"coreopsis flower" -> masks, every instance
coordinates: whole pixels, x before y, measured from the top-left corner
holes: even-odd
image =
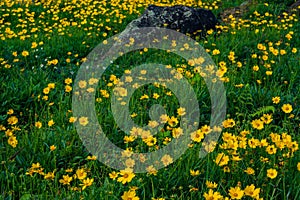
[[[63,178],[58,181],[64,185],[70,185],[71,180],[72,182],[73,177],[71,177],[68,175],[63,175]]]
[[[287,113],[291,113],[293,109],[292,110],[292,105],[288,104],[284,104],[281,108],[283,112]]]
[[[76,117],[70,117],[69,120],[70,123],[74,123],[77,119]]]
[[[172,127],[176,126],[178,123],[178,119],[176,117],[172,116],[172,117],[168,119],[168,124]]]
[[[164,155],[161,159],[161,160],[164,165],[165,166],[166,166],[172,163],[173,162],[173,158],[169,155],[168,154]]]
[[[87,82],[84,80],[80,80],[78,84],[81,89],[82,87],[82,89],[86,87],[87,86]]]
[[[206,191],[203,195],[203,196],[205,199],[206,200],[219,200],[223,199],[223,197],[219,192],[215,192],[211,189],[210,188],[207,194]]]
[[[140,197],[136,196],[136,194],[135,190],[128,190],[130,191],[125,191],[122,196],[121,195],[122,200],[139,200],[139,198]]]
[[[70,92],[72,91],[72,87],[68,85],[66,85],[65,88],[65,92],[69,93]]]
[[[218,184],[214,182],[209,181],[207,180],[205,184],[206,184],[207,188],[212,189],[213,189],[217,188]]]
[[[98,157],[94,155],[93,156],[89,156],[88,155],[87,160],[96,160],[97,158]]]
[[[221,166],[227,165],[229,161],[229,156],[228,156],[223,153],[219,153],[216,158],[214,162],[218,165]]]
[[[158,169],[154,169],[156,168],[152,165],[151,165],[146,168],[146,169],[148,173],[156,176],[158,171],[156,170]]]
[[[172,131],[172,136],[175,138],[179,138],[182,134],[183,136],[183,129],[179,127],[178,128],[174,128]]]
[[[49,128],[50,127],[54,125],[56,123],[51,119],[48,123]]]
[[[85,190],[87,186],[88,187],[91,186],[94,180],[95,179],[91,178],[93,179],[87,178],[83,180],[82,179],[82,184],[80,184],[78,185],[82,186],[82,190]]]
[[[268,124],[272,122],[273,121],[272,116],[272,114],[263,114],[263,115],[260,119],[266,124]]]
[[[79,124],[83,126],[86,126],[89,122],[87,117],[80,117],[79,120]]]
[[[278,104],[280,102],[280,98],[281,97],[277,96],[272,98],[272,101],[274,104]]]
[[[86,178],[87,174],[85,169],[83,168],[78,169],[76,170],[76,174],[77,178],[81,180]]]
[[[117,180],[117,181],[122,183],[123,184],[131,182],[132,180],[135,176],[134,172],[133,174],[133,169],[129,168],[127,168],[123,170],[120,170],[119,174],[120,176]]]
[[[245,170],[243,171],[245,172],[249,175],[254,175],[255,174],[255,170],[253,168],[249,167]]]
[[[186,109],[181,107],[177,109],[177,114],[180,116],[182,116],[186,114],[185,110],[186,112]]]
[[[35,122],[35,127],[39,128],[39,130],[42,126],[42,123],[38,121],[39,122]]]
[[[256,187],[252,184],[247,186],[246,187],[244,190],[244,194],[247,196],[249,196],[253,198],[258,199],[260,191],[260,188],[254,188]]]
[[[244,192],[245,191],[241,190],[241,188],[237,186],[238,187],[232,188],[232,186],[229,190],[229,194],[232,199],[242,199],[243,195],[244,197]]]
[[[276,154],[277,150],[277,149],[274,145],[271,145],[267,146],[266,150],[268,154]]]
[[[264,127],[264,122],[263,121],[259,119],[256,119],[251,122],[253,128],[260,130],[262,130]]]
[[[11,136],[10,136],[8,140],[8,144],[14,148],[17,146],[18,142],[19,141],[15,138],[17,137],[13,135]]]
[[[191,132],[191,137],[192,141],[200,143],[203,138],[204,138],[204,133],[200,130],[202,129],[198,129],[198,130],[193,132],[192,134]]]
[[[7,121],[9,125],[14,125],[18,123],[18,118],[16,116],[12,116],[8,118]]]
[[[200,173],[200,171],[198,170],[190,170],[191,177],[192,176],[198,176]]]
[[[56,148],[56,146],[54,145],[52,145],[49,147],[50,151],[54,151]]]
[[[235,121],[232,119],[228,119],[224,121],[223,120],[223,124],[222,122],[224,128],[231,128],[235,126]]]
[[[27,57],[29,54],[29,52],[27,51],[22,51],[21,55],[24,57]]]
[[[48,172],[48,173],[44,175],[44,179],[48,180],[52,180],[56,177],[55,176],[54,172]]]
[[[272,179],[276,178],[278,173],[276,169],[271,169],[273,168],[267,170],[267,177],[271,178]]]
[[[66,78],[64,82],[66,82],[64,83],[68,85],[72,83],[72,79],[70,78]]]
[[[110,173],[109,172],[109,177],[114,180],[118,177],[118,173],[114,171]]]

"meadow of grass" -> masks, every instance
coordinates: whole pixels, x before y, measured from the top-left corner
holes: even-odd
[[[132,118],[137,125],[154,125],[160,122],[149,121],[148,109],[155,103],[165,106],[168,115],[160,118],[167,123],[157,135],[139,138],[133,133],[124,133],[115,124],[110,107],[110,97],[121,76],[126,73],[128,81],[135,78],[130,76],[131,68],[144,63],[159,63],[170,66],[185,77],[193,87],[199,101],[200,115],[198,131],[190,133],[190,143],[187,151],[177,161],[167,157],[163,161],[167,166],[159,171],[150,165],[147,173],[135,173],[128,170],[135,165],[128,159],[128,168],[120,171],[112,169],[98,161],[96,156],[90,154],[81,141],[73,123],[87,124],[89,120],[72,115],[72,90],[77,71],[93,48],[114,35],[123,31],[128,23],[139,16],[149,4],[164,5],[174,5],[179,4],[209,9],[218,16],[227,8],[239,5],[244,1],[211,0],[203,1],[175,1],[163,0],[131,1],[119,0],[107,1],[90,0],[25,1],[1,0],[0,5],[0,154],[0,199],[121,199],[126,200],[149,199],[155,200],[176,199],[300,199],[300,154],[298,145],[300,141],[299,131],[300,123],[299,112],[300,94],[300,37],[299,8],[287,13],[288,6],[295,1],[279,2],[256,0],[247,9],[240,19],[231,14],[220,24],[218,32],[208,31],[208,37],[197,41],[203,46],[219,68],[218,76],[223,82],[226,89],[227,105],[226,118],[223,122],[222,133],[214,149],[213,144],[202,144],[203,137],[211,132],[214,127],[209,127],[210,119],[210,97],[200,73],[186,61],[171,53],[153,49],[142,49],[119,57],[101,77],[88,83],[82,83],[81,88],[97,83],[96,106],[100,124],[109,139],[125,150],[125,156],[133,152],[143,152],[154,151],[167,145],[176,136],[181,116],[185,114],[171,91],[159,85],[151,84],[137,89],[131,98],[129,108]],[[204,145],[209,153],[205,158],[199,159],[199,148]]]

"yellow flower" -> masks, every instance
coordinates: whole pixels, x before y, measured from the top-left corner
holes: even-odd
[[[150,147],[153,146],[157,143],[157,139],[151,135],[145,135],[143,136],[142,134],[143,142],[145,142],[147,145],[148,146]],[[143,133],[147,133],[149,132],[145,132]]]
[[[35,127],[39,128],[39,130],[42,126],[42,123],[38,121],[39,122],[35,122]]]
[[[249,175],[254,175],[255,173],[254,169],[250,167],[249,167],[245,170],[243,171],[245,172]]]
[[[229,194],[232,199],[242,199],[242,198],[244,195],[244,191],[239,188],[241,187],[236,186],[238,187],[232,188],[232,186],[229,190]]]
[[[258,71],[259,69],[260,68],[256,65],[254,66],[253,67],[253,71]]]
[[[182,134],[183,136],[183,129],[179,127],[180,128],[174,128],[172,131],[172,136],[175,138],[179,138]]]
[[[241,68],[242,67],[242,63],[241,62],[237,62],[237,67]]]
[[[224,128],[231,128],[235,126],[235,121],[232,119],[228,119],[224,121],[223,120],[223,124],[222,122]]]
[[[125,165],[125,166],[129,168],[133,168],[135,164],[135,160],[131,159],[133,158],[128,158],[127,160],[126,158]]]
[[[53,180],[55,177],[54,172],[48,172],[48,173],[44,175],[44,179],[49,180]]]
[[[216,158],[214,162],[218,165],[221,166],[227,165],[229,161],[229,156],[228,156],[223,153],[219,153]]]
[[[72,79],[70,78],[67,78],[67,80],[66,78],[64,82],[66,82],[64,83],[68,85],[72,83]]]
[[[277,148],[273,145],[269,145],[266,149],[267,153],[270,154],[276,154],[277,150]]]
[[[114,180],[118,177],[118,173],[114,171],[110,173],[109,172],[109,177]]]
[[[164,155],[161,159],[161,160],[164,165],[165,166],[166,166],[172,163],[173,162],[173,158],[169,155],[168,154]]]
[[[51,119],[48,123],[49,128],[50,127],[56,123]]]
[[[206,180],[206,183],[205,183],[207,187],[207,188],[212,189],[213,189],[217,188],[218,184],[217,183]]]
[[[70,175],[63,175],[63,178],[58,181],[64,185],[70,185],[70,181],[71,182],[73,178],[71,177],[68,176]]]
[[[85,126],[89,123],[88,118],[89,117],[80,117],[79,120],[80,125]]]
[[[280,97],[276,96],[277,97],[273,97],[272,100],[274,104],[278,104],[280,101]]]
[[[157,122],[158,121],[152,120],[148,122],[148,126],[152,128],[154,128],[158,126],[160,124]]]
[[[133,190],[128,190],[130,191],[125,191],[122,196],[121,195],[122,200],[139,200],[139,197],[136,196],[136,192]]]
[[[298,162],[297,166],[297,170],[300,171],[300,162]]]
[[[70,123],[74,123],[77,119],[76,117],[70,117],[69,120]]]
[[[203,195],[203,196],[205,199],[206,200],[219,200],[223,199],[223,197],[219,192],[215,192],[211,189],[210,188],[207,194],[206,191]]]
[[[49,83],[48,86],[48,88],[53,89],[55,88],[55,83]]]
[[[180,116],[182,116],[186,114],[185,110],[186,112],[185,108],[180,107],[180,108],[177,109],[177,114]]]
[[[276,178],[278,173],[276,169],[268,169],[267,172],[267,177],[271,178],[272,179]]]
[[[146,168],[146,169],[148,173],[153,175],[157,175],[157,171],[153,165],[151,165]]]
[[[134,174],[132,169],[131,168],[127,168],[123,170],[120,170],[120,174],[119,172],[120,177],[117,180],[117,181],[122,183],[123,184],[131,182],[132,180],[135,176],[135,174]]]
[[[267,55],[263,55],[262,58],[264,61],[268,60],[268,56]]]
[[[24,57],[27,57],[29,54],[29,52],[27,51],[22,51],[21,55]]]
[[[159,94],[155,93],[154,92],[153,97],[155,99],[157,99],[161,96]]]
[[[43,93],[45,94],[49,94],[50,90],[50,89],[51,88],[47,87],[43,89]]]
[[[176,117],[172,116],[172,117],[168,119],[168,124],[172,127],[176,126],[178,123],[178,119]]]
[[[65,172],[69,173],[73,172],[73,169],[71,168],[67,169],[66,168]]]
[[[271,76],[273,72],[271,71],[266,71],[266,75],[270,76],[270,74]]]
[[[255,189],[255,187],[252,183],[250,186],[246,186],[246,188],[244,190],[245,195],[248,196],[252,197],[253,198],[257,199],[259,198],[260,188]]]
[[[201,129],[197,129],[199,130],[193,132],[192,134],[191,132],[191,137],[192,141],[200,143],[198,142],[202,142],[200,141],[204,138],[204,134],[205,133],[201,132]]]
[[[281,108],[283,112],[287,113],[291,113],[293,109],[292,110],[292,105],[288,104],[284,104]]]
[[[196,170],[190,170],[191,177],[192,176],[197,176],[201,173],[200,172],[199,170],[194,171]]]
[[[168,115],[164,114],[160,116],[160,122],[162,123],[164,123],[168,122],[169,118]]]
[[[259,119],[255,119],[257,120],[253,120],[251,123],[253,128],[260,130],[264,128],[264,122]]]
[[[212,52],[213,55],[217,55],[221,53],[220,52],[218,49],[214,49]]]
[[[80,88],[85,88],[87,84],[88,83],[84,80],[80,80],[78,84]]]
[[[68,85],[66,85],[65,88],[65,92],[69,93],[70,92],[72,91],[72,87]]]
[[[14,110],[13,109],[9,109],[7,112],[8,115],[10,115],[14,113]]]
[[[149,96],[145,94],[141,96],[140,99],[141,100],[150,98],[149,97]]]
[[[8,140],[8,144],[12,146],[14,148],[17,146],[18,142],[18,141],[14,135],[10,136]]]
[[[51,145],[50,147],[50,151],[54,151],[56,148],[56,146],[55,145]]]
[[[18,123],[18,118],[16,116],[12,116],[8,118],[7,121],[9,125],[14,125]]]
[[[94,155],[93,156],[89,156],[88,155],[87,160],[96,160],[98,158]]]
[[[263,115],[260,119],[266,124],[268,124],[272,122],[273,121],[272,116],[271,114],[263,114]]]
[[[81,169],[77,169],[76,172],[77,178],[81,180],[86,178],[87,174],[84,168],[79,168]]]
[[[94,180],[92,177],[92,179],[88,178],[86,179],[85,179],[81,182],[84,183],[79,185],[82,186],[83,186],[82,189],[83,190],[87,187],[91,186]]]

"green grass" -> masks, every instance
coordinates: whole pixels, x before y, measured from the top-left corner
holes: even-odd
[[[221,22],[221,32],[208,35],[205,40],[197,40],[207,51],[217,66],[221,68],[220,64],[226,63],[226,72],[221,79],[225,85],[227,102],[226,119],[233,119],[236,124],[232,127],[223,127],[222,134],[214,151],[209,153],[206,157],[199,159],[199,151],[203,144],[191,140],[191,145],[180,158],[164,168],[158,170],[157,174],[136,173],[134,178],[125,184],[111,178],[111,173],[115,170],[96,160],[87,158],[91,155],[83,143],[70,119],[73,115],[72,106],[72,92],[65,91],[67,84],[75,90],[74,83],[77,73],[86,56],[101,42],[123,31],[128,23],[139,16],[148,5],[143,2],[132,3],[128,1],[105,2],[99,1],[64,1],[46,3],[24,4],[11,4],[6,1],[0,3],[0,173],[0,199],[122,199],[129,190],[141,199],[205,199],[203,195],[211,189],[206,185],[206,181],[216,182],[217,186],[212,190],[230,199],[229,190],[237,186],[244,191],[243,199],[252,199],[244,189],[253,183],[256,188],[260,188],[259,197],[265,199],[300,199],[300,154],[298,149],[300,120],[299,116],[300,92],[300,67],[299,12],[292,13],[281,20],[276,17],[283,13],[292,1],[284,4],[272,2],[255,1],[241,19],[230,18],[228,23]],[[200,112],[198,129],[210,123],[211,111],[210,95],[203,79],[187,61],[176,55],[162,50],[150,49],[146,52],[142,50],[131,52],[115,60],[98,80],[96,98],[97,118],[107,136],[114,144],[124,149],[129,148],[136,152],[152,152],[167,145],[166,141],[173,138],[172,129],[166,125],[156,136],[156,145],[152,146],[138,138],[129,143],[124,143],[125,132],[118,127],[112,114],[110,98],[117,81],[128,70],[133,70],[136,66],[147,63],[158,63],[171,66],[182,73],[194,90],[198,100]],[[152,105],[161,104],[169,115],[181,120],[176,111],[180,107],[177,97],[167,88],[153,84],[149,84],[135,90],[128,104],[130,113],[135,124],[141,126],[147,125],[150,117],[148,112]],[[244,1],[206,1],[199,7],[210,8],[217,15],[227,8],[239,5]],[[270,114],[272,121],[259,130],[252,125],[253,120],[261,118],[265,114]],[[168,1],[166,5],[185,4],[199,8],[197,1]],[[224,164],[214,162],[221,152],[230,159]],[[272,179],[267,176],[267,169],[277,169],[278,175]],[[60,182],[65,174],[73,178],[68,186]],[[87,174],[83,180],[75,176],[78,169],[83,169]],[[87,178],[93,179],[93,183],[83,190],[82,183]],[[283,104],[292,105],[292,111],[286,114],[282,109]],[[273,144],[277,152],[273,154],[266,150]],[[7,141],[14,136],[18,142],[15,146]],[[255,172],[252,176],[244,171],[250,166]],[[47,172],[55,172],[51,179],[44,179]],[[273,103],[272,97],[280,97],[280,103]],[[192,176],[190,170],[199,170],[198,176]],[[109,99],[101,93],[100,89],[108,91]],[[272,138],[272,133],[280,134],[280,139]],[[250,142],[254,139],[260,140],[253,147]],[[32,166],[37,163],[41,164],[39,168],[33,170]],[[44,89],[49,89],[52,83],[56,84],[48,93]],[[72,79],[72,83],[66,84],[67,77]],[[52,126],[47,125],[50,120],[55,121]],[[146,94],[150,97],[146,99],[139,99]],[[230,53],[234,52],[234,59],[229,58]],[[239,156],[239,161],[233,160],[234,156]],[[150,1],[158,4],[166,1]],[[28,52],[29,56],[23,56],[22,52]],[[157,99],[152,97],[155,93],[159,95]],[[259,67],[258,71],[253,70],[255,65]],[[231,134],[230,139],[226,139],[227,133]],[[264,147],[263,140],[269,142]],[[12,115],[19,120],[13,121]],[[57,149],[51,150],[53,144]],[[214,50],[221,51],[217,55]],[[240,133],[247,130],[248,134]],[[43,125],[39,128],[37,122]]]

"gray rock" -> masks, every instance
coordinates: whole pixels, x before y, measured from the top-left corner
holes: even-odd
[[[206,31],[211,29],[216,30],[216,26],[218,22],[214,14],[209,10],[202,9],[178,5],[170,7],[164,7],[152,5],[149,5],[143,14],[137,19],[132,21],[126,28],[131,30],[143,27],[158,27],[162,28],[162,27],[178,31],[185,34],[190,35],[193,39],[197,36],[203,37],[206,35]]]

